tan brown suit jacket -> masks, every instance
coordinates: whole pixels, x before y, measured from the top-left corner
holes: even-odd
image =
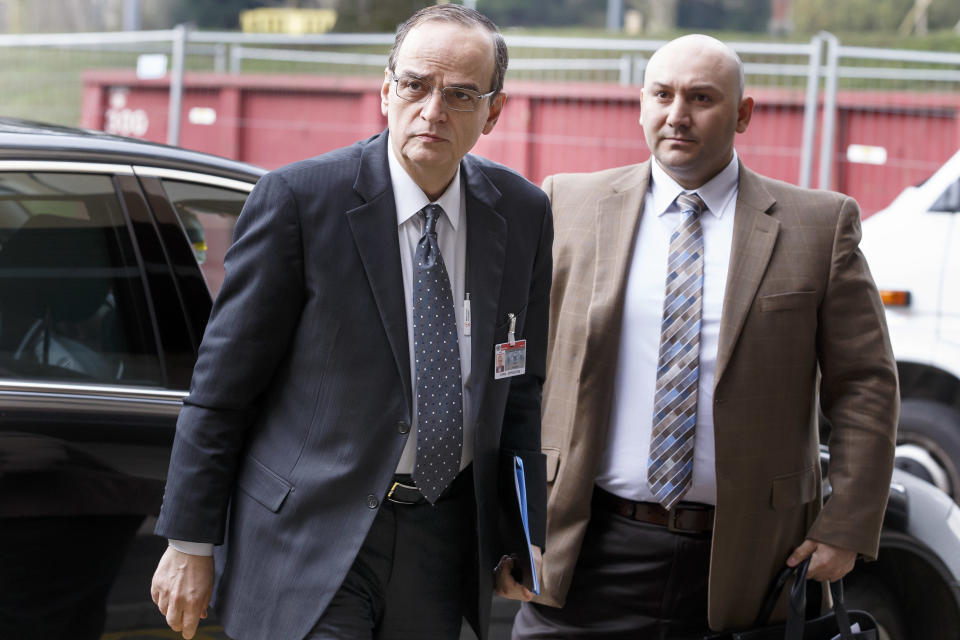
[[[717,354],[714,403],[717,500],[710,569],[709,620],[715,630],[752,624],[767,585],[794,548],[807,537],[875,558],[889,485],[899,404],[896,372],[879,296],[859,248],[861,214],[854,200],[840,194],[808,190],[759,176],[741,165],[732,245]],[[559,607],[565,600],[590,514],[590,501],[599,462],[607,440],[627,276],[650,174],[650,162],[588,174],[566,174],[549,177],[544,184],[555,215],[554,273],[542,445],[548,460],[548,531],[541,602]],[[818,372],[821,409],[832,424],[830,478],[834,494],[822,510],[816,407]]]

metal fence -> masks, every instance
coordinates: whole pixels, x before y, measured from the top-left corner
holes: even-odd
[[[926,177],[960,145],[960,54],[847,47],[830,34],[821,32],[806,43],[730,42],[744,61],[749,91],[758,91],[761,113],[737,146],[742,155],[761,169],[772,167],[775,175],[802,185],[855,191],[877,182],[889,192],[891,179],[901,187]],[[334,78],[332,86],[348,86],[356,78],[377,90],[393,34],[336,34],[289,36],[192,31],[179,27],[169,31],[0,36],[0,114],[74,125],[91,121],[88,112],[102,108],[93,89],[98,70],[124,70],[134,81],[116,80],[103,128],[143,136],[143,119],[121,106],[131,83],[151,94],[152,120],[165,119],[163,142],[203,148],[191,132],[194,112],[202,122],[204,112],[184,104],[184,91],[213,91],[211,83],[194,89],[188,79],[195,75],[235,79],[258,78],[265,91],[296,101],[311,77]],[[506,84],[511,94],[529,98],[516,103],[533,124],[497,126],[502,146],[516,150],[533,144],[542,156],[519,167],[538,180],[548,171],[593,168],[587,161],[611,165],[645,157],[647,151],[636,123],[636,100],[647,59],[664,42],[656,40],[538,37],[506,34],[512,58]],[[339,130],[352,135],[377,126],[376,114],[357,125],[357,105],[376,110],[374,98],[342,110],[340,123],[286,106],[274,114],[242,107],[232,123],[240,129],[283,127],[330,134]],[[296,159],[277,152],[261,157],[245,157],[243,143],[213,150],[268,165]],[[480,149],[496,156],[500,147],[489,145]]]

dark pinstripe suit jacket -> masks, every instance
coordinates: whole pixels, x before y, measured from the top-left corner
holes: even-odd
[[[355,557],[395,470],[407,436],[397,425],[411,421],[411,382],[394,197],[390,184],[385,133],[351,146],[279,169],[261,179],[242,212],[226,262],[226,277],[204,336],[189,395],[180,416],[157,534],[171,538],[217,543],[214,606],[232,638],[302,638],[321,615]],[[546,195],[513,171],[469,154],[461,163],[467,206],[467,283],[472,302],[473,415],[464,417],[477,425],[473,469],[478,514],[479,622],[487,627],[494,564],[504,550],[497,537],[498,465],[502,450],[519,453],[528,467],[534,536],[542,544],[545,526],[544,459],[540,451],[540,394],[544,376],[551,265],[552,220]],[[506,339],[509,312],[517,315],[517,332],[529,340],[526,376],[493,380],[493,345]]]

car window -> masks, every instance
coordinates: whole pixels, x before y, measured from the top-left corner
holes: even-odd
[[[218,293],[224,278],[224,256],[232,241],[234,225],[249,193],[225,188],[172,180],[162,180],[163,185],[169,199],[173,205],[179,220],[190,242],[212,297]]]
[[[950,185],[940,196],[933,205],[930,210],[940,212],[956,212],[960,211],[960,179]]]
[[[26,172],[0,172],[0,378],[161,385],[162,373],[140,271],[112,180],[105,175]]]

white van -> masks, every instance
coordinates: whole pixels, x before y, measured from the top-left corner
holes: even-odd
[[[956,501],[960,501],[960,155],[960,150],[931,177],[920,185],[907,188],[885,209],[864,221],[861,246],[886,305],[890,335],[900,375],[902,405],[898,437],[897,466],[928,480],[950,495]]]

